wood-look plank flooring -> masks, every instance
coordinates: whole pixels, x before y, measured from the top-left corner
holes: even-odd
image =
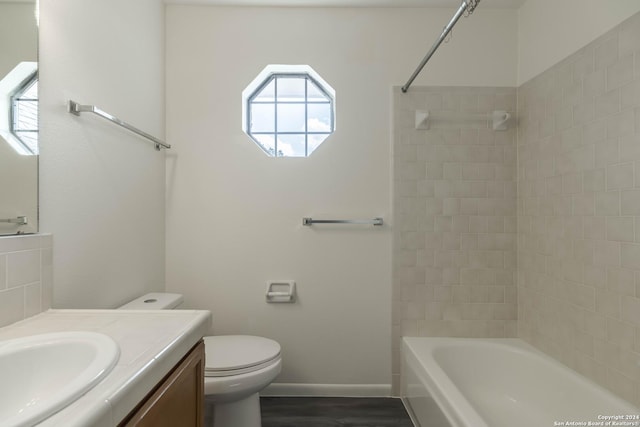
[[[386,398],[344,398],[322,397],[261,397],[262,427],[414,427],[400,399]]]

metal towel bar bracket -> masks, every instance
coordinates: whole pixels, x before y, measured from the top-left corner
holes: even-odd
[[[136,134],[152,141],[155,145],[155,149],[158,151],[162,148],[168,149],[172,146],[163,141],[135,127],[104,111],[93,105],[82,105],[69,99],[68,104],[68,112],[75,115],[79,116],[80,113],[87,112],[93,113],[126,129]]]
[[[0,223],[8,223],[20,225],[27,225],[28,221],[26,216],[19,216],[16,218],[0,219]]]
[[[303,226],[310,226],[314,224],[357,224],[366,225],[383,226],[383,218],[379,217],[371,219],[359,220],[350,220],[332,219],[324,220],[314,219],[309,217],[305,217],[302,222]]]

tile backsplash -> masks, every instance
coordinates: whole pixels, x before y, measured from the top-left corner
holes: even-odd
[[[640,13],[518,88],[519,135],[518,140],[518,256],[519,336],[581,373],[635,404],[640,404]]]
[[[51,308],[52,292],[52,234],[37,234],[36,235],[0,237],[0,327],[8,325]]]
[[[494,131],[487,119],[476,119],[473,115],[489,114],[494,110],[504,110],[514,113],[516,109],[516,88],[436,87],[413,87],[405,94],[394,88],[394,131],[393,162],[394,174],[393,315],[392,348],[394,390],[398,382],[400,336],[513,337],[517,334],[516,255],[516,132],[514,122],[507,131]],[[433,118],[429,130],[415,129],[415,110],[429,110]]]

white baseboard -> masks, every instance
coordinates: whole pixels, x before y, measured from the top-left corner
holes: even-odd
[[[391,397],[391,384],[314,384],[292,383],[273,383],[259,393],[261,396],[316,397]]]

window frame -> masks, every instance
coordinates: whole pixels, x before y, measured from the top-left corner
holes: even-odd
[[[335,132],[335,95],[326,89],[325,85],[307,71],[276,71],[268,74],[246,98],[244,104],[247,124],[245,130],[246,134],[271,157],[307,157],[311,154],[309,150],[309,135],[326,135],[322,142]],[[304,121],[304,131],[278,131],[278,105],[288,105],[304,105],[305,114]],[[278,101],[278,82],[280,78],[287,79],[305,79],[305,94],[304,101]],[[273,131],[252,131],[252,106],[258,104],[274,106],[274,126]],[[304,135],[304,141],[305,147],[304,156],[288,156],[280,155],[278,151],[278,135]],[[329,131],[309,131],[309,105],[328,105],[330,113]],[[270,83],[274,81],[274,90],[273,101],[254,101]],[[274,139],[273,153],[260,142],[254,135],[272,135]],[[309,101],[309,84],[313,84],[316,90],[324,96],[327,101]]]

